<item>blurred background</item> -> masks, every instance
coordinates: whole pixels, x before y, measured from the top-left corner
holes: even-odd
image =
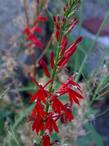
[[[81,35],[84,38],[75,55],[71,58],[67,67],[64,71],[60,72],[58,76],[59,80],[63,77],[67,76],[76,72],[77,76],[76,80],[80,83],[82,87],[84,92],[85,100],[81,104],[81,106],[78,111],[74,108],[75,113],[76,117],[74,121],[68,126],[65,125],[61,127],[61,130],[58,138],[55,134],[53,137],[58,140],[62,139],[63,142],[69,144],[69,146],[109,146],[109,79],[109,0],[81,0],[80,3],[79,9],[76,15],[79,20],[78,24],[72,32],[70,33],[69,38],[72,42],[77,37]],[[34,62],[31,56],[25,49],[24,37],[21,35],[25,25],[25,13],[26,13],[24,0],[0,0],[0,146],[30,146],[34,145],[36,139],[36,135],[30,130],[31,125],[32,124],[28,122],[27,117],[33,108],[29,104],[29,97],[28,93],[33,90],[33,85],[28,79],[27,75],[32,69]],[[51,22],[51,15],[62,15],[64,5],[67,0],[48,0],[47,4],[48,6],[48,11],[43,11],[43,14],[49,18],[49,23],[42,25],[44,30],[41,38],[46,46],[49,40],[53,30],[53,26]],[[26,0],[26,4],[28,11],[29,16],[32,20],[33,12],[36,6],[34,0]],[[36,75],[40,82],[44,82],[46,80],[42,73],[40,66],[37,67]],[[35,61],[37,61],[38,57],[44,52],[37,48],[35,52]],[[44,58],[48,63],[48,56],[49,58],[50,45],[48,49],[44,54]]]

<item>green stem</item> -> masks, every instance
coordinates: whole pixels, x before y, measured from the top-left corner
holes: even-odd
[[[54,68],[52,71],[52,73],[51,77],[52,81],[49,88],[49,92],[52,93],[54,92],[53,86],[55,78],[56,78],[57,71],[59,58],[60,56],[60,49],[58,46],[56,53],[57,51],[56,56]],[[47,103],[45,111],[48,112],[49,108],[50,104],[49,106],[49,103]],[[42,131],[41,130],[40,136],[42,136],[44,132]],[[41,146],[41,142],[40,144],[37,146]]]

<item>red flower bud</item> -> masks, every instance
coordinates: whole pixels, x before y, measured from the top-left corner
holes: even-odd
[[[59,23],[60,19],[60,16],[57,16],[57,20]]]
[[[44,22],[48,20],[48,18],[44,16],[39,15],[39,17],[38,15],[35,21],[34,20],[34,25],[35,25],[39,22]]]
[[[55,36],[56,34],[56,39],[59,40],[60,38],[60,30],[56,30]]]
[[[56,17],[54,15],[52,18],[55,23],[56,21]]]
[[[61,66],[61,67],[65,65],[73,54],[75,53],[78,43],[80,43],[82,39],[82,37],[79,37],[69,48],[65,51],[63,56],[59,62],[59,66]]]
[[[50,53],[50,63],[52,70],[54,67],[54,52],[52,50]]]
[[[49,77],[50,77],[50,74],[47,67],[46,63],[42,58],[39,62],[39,63],[42,67],[46,76]]]

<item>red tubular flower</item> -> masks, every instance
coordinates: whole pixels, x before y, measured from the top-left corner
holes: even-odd
[[[37,26],[33,26],[32,28],[27,27],[23,30],[23,34],[30,35],[35,33],[33,32],[36,32],[41,33],[42,31],[42,29],[41,28]]]
[[[77,104],[79,105],[79,101],[77,97],[75,95],[73,91],[73,89],[72,91],[69,87],[68,89],[69,99],[72,106],[73,101]]]
[[[32,96],[30,100],[30,102],[34,102],[35,100],[39,99],[45,103],[46,103],[46,99],[49,95],[50,97],[50,93],[41,86],[40,86],[38,91],[35,92]]]
[[[65,108],[62,102],[55,96],[53,96],[51,100],[52,100],[52,107],[54,111],[55,112],[61,114],[61,112],[65,110]]]
[[[75,53],[78,43],[81,42],[82,38],[83,37],[79,37],[69,48],[65,51],[63,56],[59,62],[58,66],[59,65],[61,67],[62,67],[67,63],[71,56]]]
[[[46,63],[42,58],[39,62],[39,63],[42,67],[46,76],[49,77],[50,77],[50,74],[47,67]]]
[[[31,116],[33,118],[34,118],[39,114],[43,119],[46,115],[46,114],[44,110],[44,108],[41,103],[41,101],[37,100],[36,104],[32,111]]]
[[[41,131],[42,131],[44,127],[43,126],[43,120],[41,116],[39,114],[36,119],[34,121],[32,125],[32,130],[34,131],[35,130],[37,134]]]
[[[65,35],[62,37],[61,44],[61,55],[63,55],[65,51],[66,47],[68,43],[68,40]]]
[[[64,114],[65,118],[66,123],[67,122],[71,122],[74,118],[74,117],[71,110],[70,109],[66,109]]]
[[[66,82],[67,83],[63,83],[61,87],[60,87],[56,93],[59,94],[60,94],[60,96],[64,94],[68,93],[71,107],[73,102],[73,101],[77,104],[79,104],[79,100],[77,99],[83,99],[83,97],[80,93],[79,95],[79,91],[81,93],[80,87],[79,84],[78,84],[71,79],[71,77],[69,77]],[[76,91],[72,88],[76,88],[77,90]]]
[[[31,31],[34,32],[41,33],[42,31],[43,30],[39,27],[33,27]]]
[[[51,115],[50,115],[47,120],[45,124],[44,130],[45,128],[45,130],[49,130],[49,131],[51,134],[54,129],[56,133],[57,132],[59,131],[57,125],[56,126],[56,121],[54,120],[53,119]]]
[[[31,77],[32,81],[39,87],[39,91],[38,89],[31,97],[30,102],[34,102],[35,100],[39,100],[40,102],[40,100],[44,102],[45,104],[46,102],[46,98],[52,95],[50,94],[52,93],[48,93],[50,92],[44,89],[51,81],[52,83],[52,80],[48,81],[44,86],[40,85],[39,84],[35,79],[36,78]]]
[[[39,22],[44,22],[48,20],[47,17],[39,15],[39,17],[38,15],[35,21],[34,20],[34,25],[35,25]]]
[[[52,70],[54,67],[54,52],[52,50],[50,53],[50,63]]]
[[[68,57],[74,54],[75,50],[75,47],[82,41],[82,37],[80,37],[65,51],[65,57]]]
[[[50,146],[50,137],[46,134],[44,134],[42,140],[42,146]]]

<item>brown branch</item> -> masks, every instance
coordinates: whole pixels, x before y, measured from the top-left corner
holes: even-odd
[[[27,0],[23,0],[24,6],[24,10],[26,19],[26,23],[28,27],[30,23],[29,20],[29,14],[28,9],[29,11],[29,6]]]

